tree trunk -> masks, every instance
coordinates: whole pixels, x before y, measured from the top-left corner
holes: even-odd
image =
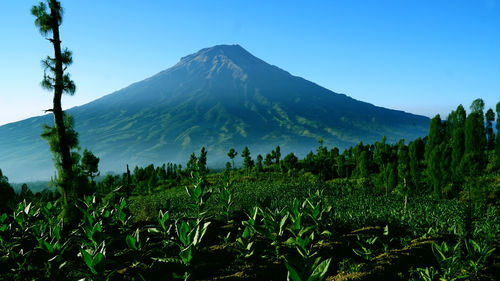
[[[64,122],[64,113],[61,104],[61,100],[64,89],[63,74],[63,67],[60,36],[59,33],[59,24],[56,15],[59,13],[51,6],[51,15],[54,19],[52,23],[52,29],[53,37],[51,41],[54,47],[55,69],[55,80],[53,102],[53,113],[61,159],[60,183],[66,206],[71,208],[66,208],[66,211],[71,212],[76,199],[76,193],[73,187],[72,162],[70,151],[66,136],[66,130]],[[71,216],[73,214],[66,214]]]

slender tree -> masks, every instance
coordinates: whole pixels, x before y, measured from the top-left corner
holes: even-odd
[[[451,142],[451,166],[452,178],[454,182],[458,183],[462,181],[462,175],[460,167],[461,162],[464,154],[465,146],[465,130],[466,112],[462,105],[459,105],[454,113],[453,122],[449,122],[453,127],[452,131]]]
[[[405,142],[400,142],[398,152],[398,189],[403,196],[408,196],[410,192],[411,179],[410,178],[410,163],[409,148],[403,143]]]
[[[230,148],[230,149],[227,155],[228,155],[228,156],[232,161],[232,167],[234,170],[234,159],[237,155],[238,154],[235,150],[234,148]]]
[[[425,158],[426,165],[426,174],[429,179],[429,181],[432,185],[435,194],[440,195],[442,186],[443,188],[443,176],[441,173],[441,163],[443,156],[443,146],[440,145],[444,143],[445,129],[442,122],[439,113],[431,121],[429,127],[429,132],[424,154]]]
[[[245,145],[245,147],[242,152],[240,156],[244,158],[244,167],[247,172],[250,172],[253,167],[254,163],[252,159],[251,158],[249,149]]]
[[[280,146],[278,145],[275,150],[275,156],[276,164],[278,167],[279,169],[280,159],[281,155]]]
[[[266,167],[270,168],[273,164],[273,158],[272,154],[268,153],[267,153],[265,157],[264,162],[265,167]]]
[[[15,194],[14,190],[10,184],[9,185],[8,179],[7,177],[3,175],[1,168],[0,171],[0,195],[1,193],[0,200],[0,212],[10,212],[15,198]]]
[[[464,174],[470,176],[476,176],[484,169],[487,160],[484,152],[486,145],[486,141],[483,112],[484,106],[484,102],[480,99],[476,99],[471,106],[471,112],[466,120],[465,129],[465,149],[464,156],[461,163],[461,168]]]
[[[389,161],[390,153],[390,147],[386,142],[386,136],[383,136],[381,143],[377,141],[375,144],[375,149],[373,153],[373,161],[377,164],[379,173],[378,175],[377,181],[379,185],[386,185],[386,167]]]
[[[198,159],[195,154],[194,151],[190,156],[190,157],[186,165],[186,169],[190,172],[194,170],[195,170],[195,166],[197,165]]]
[[[285,156],[282,162],[281,169],[282,167],[283,172],[293,171],[293,170],[297,169],[298,165],[298,159],[293,153],[289,153],[289,154]]]
[[[430,155],[435,147],[439,146],[443,141],[444,139],[444,128],[439,114],[438,114],[433,118],[432,118],[429,126],[429,130],[428,137],[425,149],[425,154],[424,154],[426,161],[430,158]]]
[[[493,129],[493,123],[495,120],[495,115],[494,111],[490,108],[486,113],[485,116],[486,122],[486,126],[485,130],[487,142],[487,150],[493,150],[495,146],[495,135]]]
[[[369,174],[369,170],[368,166],[369,160],[368,154],[366,150],[362,150],[356,158],[356,162],[355,173],[357,177],[362,178],[367,178]]]
[[[496,136],[495,155],[495,166],[498,168],[500,168],[500,102],[498,102],[496,106],[496,112],[497,116],[496,123],[496,127],[497,131]]]
[[[475,112],[481,115],[482,117],[484,114],[484,108],[485,104],[483,100],[479,98],[475,100],[474,100],[471,105],[470,108],[471,112]]]
[[[409,143],[408,151],[410,160],[409,167],[410,165],[410,176],[412,183],[413,187],[418,187],[421,179],[421,168],[424,157],[425,143],[420,137]]]
[[[203,175],[209,174],[208,173],[209,171],[207,167],[207,149],[206,151],[205,147],[202,147],[200,153],[200,155],[198,159],[198,164],[199,172]]]
[[[61,50],[61,40],[59,32],[59,27],[62,21],[63,10],[59,1],[55,0],[46,0],[47,4],[40,2],[38,6],[33,6],[31,10],[32,15],[35,16],[35,24],[42,36],[47,37],[53,46],[54,52],[54,57],[48,57],[42,61],[44,72],[44,77],[41,83],[42,87],[53,92],[53,108],[49,109],[53,114],[58,148],[56,152],[60,156],[59,185],[63,194],[65,205],[66,216],[71,220],[75,210],[74,204],[75,204],[77,195],[73,181],[74,177],[72,169],[73,163],[70,151],[70,145],[67,138],[64,113],[62,109],[61,100],[63,93],[73,95],[76,88],[68,73],[65,73],[66,68],[72,64],[72,53],[67,49]]]
[[[259,154],[256,159],[257,159],[256,166],[257,173],[258,172],[262,172],[263,170],[263,158],[261,154]]]
[[[346,166],[346,160],[344,154],[340,154],[336,159],[337,173],[340,178],[342,178],[347,177]]]
[[[82,156],[81,161],[81,168],[85,176],[90,177],[92,185],[95,185],[94,178],[96,176],[99,174],[98,168],[98,164],[100,159],[94,155],[91,151],[85,149]]]
[[[443,186],[443,177],[441,173],[441,166],[442,150],[443,146],[439,145],[431,149],[431,153],[428,154],[426,162],[427,164],[427,175],[432,186],[435,195],[440,196],[441,194],[441,190]]]

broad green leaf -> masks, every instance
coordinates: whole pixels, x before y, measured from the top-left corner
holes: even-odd
[[[126,239],[126,243],[129,248],[134,250],[138,250],[137,249],[136,241],[134,237],[130,235],[127,235]]]
[[[102,232],[102,229],[100,223],[97,222],[93,227],[92,231],[92,235],[93,234],[97,232],[100,232],[98,233]]]
[[[83,259],[85,263],[91,271],[93,274],[97,274],[97,273],[94,268],[93,264],[92,260],[93,261],[92,257],[86,250],[82,249],[81,250],[81,254]]]
[[[179,254],[184,264],[189,265],[191,260],[192,260],[192,250],[191,245],[181,251]]]
[[[120,201],[120,205],[119,209],[122,210],[125,206],[127,204],[125,199],[122,199],[121,203]]]
[[[318,265],[314,269],[311,275],[307,280],[308,281],[310,281],[323,280],[323,279],[327,272],[330,265],[331,259],[331,258],[328,259],[322,262]]]
[[[52,254],[54,251],[54,249],[51,244],[44,240],[42,240],[43,247],[47,250],[48,253]]]
[[[104,257],[105,256],[101,253],[97,253],[93,259],[92,264],[94,268],[101,263]]]
[[[285,266],[286,266],[288,272],[287,277],[287,281],[302,281],[302,280],[296,270],[291,267],[287,262],[285,262]]]
[[[298,235],[301,236],[302,236],[312,230],[316,228],[318,226],[314,225],[311,225],[313,226],[309,226],[305,228],[301,229]]]

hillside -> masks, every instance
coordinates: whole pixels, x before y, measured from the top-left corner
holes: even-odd
[[[101,171],[122,171],[127,163],[131,165],[170,162],[185,162],[192,151],[198,152],[201,146],[207,146],[209,163],[215,164],[227,161],[226,151],[233,146],[239,151],[245,146],[249,146],[253,156],[270,151],[275,145],[280,145],[283,151],[293,151],[303,155],[316,147],[319,138],[323,137],[326,145],[344,148],[359,142],[370,143],[381,139],[385,134],[392,143],[402,138],[409,140],[427,134],[429,118],[379,107],[336,93],[260,60],[238,45],[218,45],[184,57],[174,66],[151,77],[89,103],[67,110],[74,117],[82,148],[90,148],[101,160]],[[0,167],[12,181],[20,181],[45,179],[54,174],[47,143],[39,137],[43,123],[52,124],[52,117],[48,115],[0,126]]]

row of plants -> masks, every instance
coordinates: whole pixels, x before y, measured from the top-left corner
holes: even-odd
[[[480,278],[491,262],[490,257],[498,246],[498,206],[469,206],[458,201],[412,197],[405,210],[399,197],[378,195],[366,190],[349,187],[342,183],[298,183],[285,185],[281,183],[265,185],[261,183],[231,184],[228,175],[216,185],[208,184],[203,175],[195,169],[191,175],[192,183],[185,191],[162,201],[161,207],[149,209],[148,219],[142,220],[133,215],[141,203],[152,203],[148,197],[132,197],[128,199],[118,195],[104,202],[94,196],[87,196],[77,204],[82,216],[77,226],[66,225],[62,216],[60,201],[22,201],[12,213],[5,213],[0,216],[0,269],[2,279],[17,280],[151,280],[159,276],[169,280],[190,280],[209,279],[236,271],[243,271],[252,279],[252,271],[258,271],[261,264],[270,264],[262,270],[269,273],[275,268],[276,280],[321,280],[328,275],[333,275],[346,269],[346,262],[352,263],[349,268],[359,270],[359,264],[370,264],[381,254],[389,254],[391,250],[407,248],[411,240],[420,237],[432,237],[436,241],[429,249],[436,258],[425,266],[417,267],[409,277],[419,280],[444,280]],[[359,234],[348,240],[342,240],[346,233],[366,225],[382,227],[378,234]],[[330,251],[329,245],[335,241],[342,241],[351,250],[342,254]],[[209,257],[210,250],[230,257],[225,261],[213,261]]]

